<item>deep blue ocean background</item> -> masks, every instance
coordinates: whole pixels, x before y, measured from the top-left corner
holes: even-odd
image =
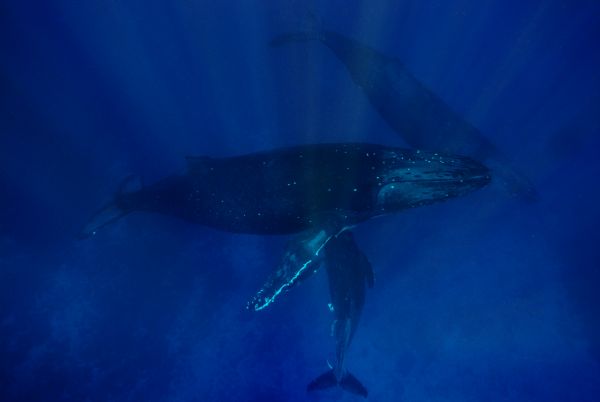
[[[305,384],[325,370],[333,355],[326,275],[322,271],[262,312],[247,312],[245,305],[279,261],[287,238],[230,234],[156,215],[132,214],[83,242],[75,236],[93,212],[110,199],[122,178],[137,173],[148,183],[183,168],[185,155],[227,156],[297,144],[356,140],[405,147],[400,137],[382,120],[333,53],[316,42],[271,49],[267,43],[275,35],[305,27],[308,11],[315,13],[326,28],[348,35],[402,60],[411,72],[499,146],[537,186],[539,201],[529,204],[509,196],[496,183],[463,198],[366,222],[353,230],[360,246],[373,265],[377,282],[367,295],[364,314],[346,361],[349,369],[367,386],[372,401],[598,401],[600,388],[600,1],[560,1],[474,0],[448,1],[225,1],[177,0],[28,1],[6,0],[0,6],[0,401],[349,401],[361,399],[338,390],[307,396]]]

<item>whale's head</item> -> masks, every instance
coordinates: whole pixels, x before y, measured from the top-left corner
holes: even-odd
[[[491,179],[490,170],[481,163],[468,157],[421,151],[390,150],[382,160],[382,166],[378,179],[378,188],[376,198],[377,209],[382,213],[386,213],[433,203],[464,195],[483,187],[489,183]]]

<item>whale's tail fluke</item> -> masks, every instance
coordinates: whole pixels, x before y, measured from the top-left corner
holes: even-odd
[[[308,392],[327,389],[338,385],[343,389],[351,393],[362,396],[366,398],[368,395],[368,391],[353,374],[347,371],[343,374],[342,379],[338,381],[333,370],[332,369],[319,376],[308,384],[307,389]]]
[[[84,239],[95,235],[98,230],[132,212],[132,209],[128,202],[124,202],[127,196],[139,190],[141,187],[140,181],[138,176],[132,175],[123,180],[116,191],[114,199],[94,213],[90,219],[79,233],[78,236],[79,239]]]

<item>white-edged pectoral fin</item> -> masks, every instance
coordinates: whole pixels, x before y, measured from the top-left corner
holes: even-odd
[[[263,286],[248,304],[247,308],[258,311],[266,307],[274,301],[277,296],[314,274],[321,265],[323,258],[321,251],[332,237],[346,229],[339,220],[329,219],[315,228],[304,232],[288,243],[282,261],[269,277]]]

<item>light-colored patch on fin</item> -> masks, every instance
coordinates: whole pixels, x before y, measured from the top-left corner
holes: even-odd
[[[308,259],[287,281],[283,281],[283,283],[272,292],[268,292],[271,288],[273,284],[279,282],[279,280],[285,278],[277,273],[275,274],[276,278],[273,278],[267,282],[265,286],[262,288],[254,299],[253,307],[255,311],[262,310],[272,303],[278,295],[284,291],[286,291],[297,282],[298,278],[303,274],[313,261]]]
[[[309,230],[301,234],[288,244],[287,250],[284,254],[282,261],[269,277],[263,286],[247,305],[248,309],[252,308],[256,311],[264,309],[269,305],[281,294],[315,273],[320,266],[323,258],[320,253],[331,238],[338,235],[348,228],[339,217],[329,217],[320,221],[322,225],[315,229]]]
[[[324,230],[320,230],[314,237],[314,238],[308,240],[306,244],[309,251],[310,250],[315,250],[313,254],[318,255],[321,249],[326,243],[329,239],[328,237],[327,239],[327,234]]]

